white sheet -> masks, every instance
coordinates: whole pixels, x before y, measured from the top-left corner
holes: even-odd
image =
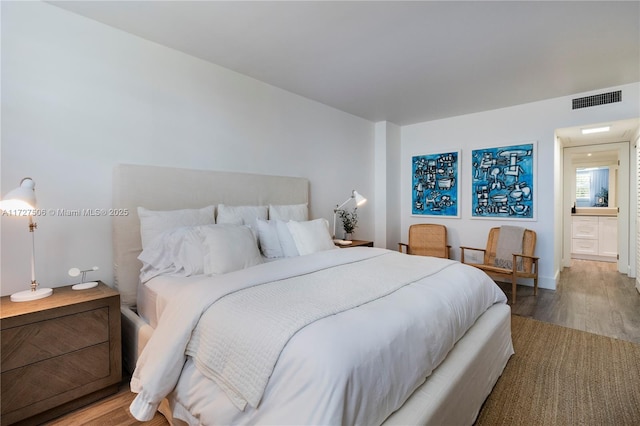
[[[247,408],[244,412],[239,412],[211,381],[206,390],[195,387],[186,391],[193,399],[178,393],[179,402],[189,410],[197,410],[197,400],[214,398],[204,411],[190,413],[202,424],[226,423],[322,423],[377,424],[402,405],[406,399],[444,358],[453,345],[485,310],[495,303],[505,303],[506,299],[498,287],[482,272],[466,265],[457,264],[430,280],[423,280],[405,287],[384,298],[313,323],[294,336],[282,353],[258,409]],[[173,389],[185,362],[184,351],[190,332],[209,302],[199,298],[191,308],[194,314],[184,319],[185,306],[172,305],[167,308],[154,335],[142,355],[131,383],[132,390],[140,393],[131,407],[132,414],[142,421],[151,417],[161,399]],[[379,253],[379,249],[354,249],[327,251],[308,256],[262,265],[215,279],[199,281],[192,286],[222,293],[243,284],[233,284],[233,280],[260,282],[266,273],[276,278],[287,276],[289,268],[304,273],[334,262],[356,261]],[[434,309],[426,309],[421,301],[426,299],[432,303]],[[191,368],[189,361],[184,370]]]
[[[173,301],[184,288],[185,285],[202,279],[205,275],[198,275],[186,277],[182,277],[166,275],[155,277],[148,281],[139,285],[137,304],[137,313],[144,319],[155,329],[162,314],[166,306]]]

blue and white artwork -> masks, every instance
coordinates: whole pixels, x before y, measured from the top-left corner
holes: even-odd
[[[412,156],[412,215],[451,217],[459,217],[459,189],[458,176],[460,151],[416,156]]]
[[[472,150],[472,218],[497,218],[526,219],[533,220],[535,211],[534,200],[535,142],[501,147]]]

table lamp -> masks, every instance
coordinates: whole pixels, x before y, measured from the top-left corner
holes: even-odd
[[[19,187],[7,193],[0,203],[0,209],[12,216],[29,216],[29,230],[32,236],[31,259],[31,286],[30,290],[25,290],[12,294],[10,298],[12,302],[22,302],[35,300],[47,297],[51,295],[53,291],[51,288],[38,288],[39,285],[35,277],[35,241],[34,232],[38,225],[33,222],[33,214],[36,206],[35,187],[34,181],[31,178],[27,177],[22,179]]]
[[[341,211],[344,206],[352,200],[356,201],[355,202],[357,207],[362,205],[368,200],[360,194],[355,190],[352,190],[351,196],[341,204],[336,206],[334,210],[333,227],[333,233],[332,237],[335,241],[336,227],[336,220],[338,212]]]

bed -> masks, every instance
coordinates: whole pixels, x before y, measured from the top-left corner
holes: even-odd
[[[194,424],[472,424],[512,353],[509,308],[501,291],[483,272],[451,260],[405,255],[379,248],[338,249],[304,239],[310,234],[316,235],[322,220],[299,216],[310,203],[308,179],[300,178],[119,164],[114,171],[114,208],[130,213],[113,219],[114,277],[122,300],[124,366],[132,374],[131,389],[139,394],[129,410],[140,420],[147,420],[158,408],[174,423]],[[180,210],[200,211],[213,205],[219,218],[223,206],[253,206],[268,214],[257,225],[285,223],[303,255],[268,257],[264,250],[269,244],[254,227],[255,244],[262,243],[261,260],[228,270],[217,270],[220,258],[234,252],[233,246],[250,240],[244,229],[250,219],[227,225],[173,223],[178,231],[162,231],[164,245],[174,242],[166,236],[199,230],[216,256],[205,255],[205,273],[145,273],[147,264],[138,261],[148,229],[144,214]],[[421,305],[425,299],[434,305],[428,309]],[[224,244],[219,243],[220,234],[226,236]]]

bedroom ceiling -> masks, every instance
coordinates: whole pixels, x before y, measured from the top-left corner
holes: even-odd
[[[120,1],[51,1],[49,3],[155,42],[162,44],[374,122],[385,120],[404,125],[584,92],[640,81],[640,1],[499,2],[423,2],[375,1],[316,2]]]

